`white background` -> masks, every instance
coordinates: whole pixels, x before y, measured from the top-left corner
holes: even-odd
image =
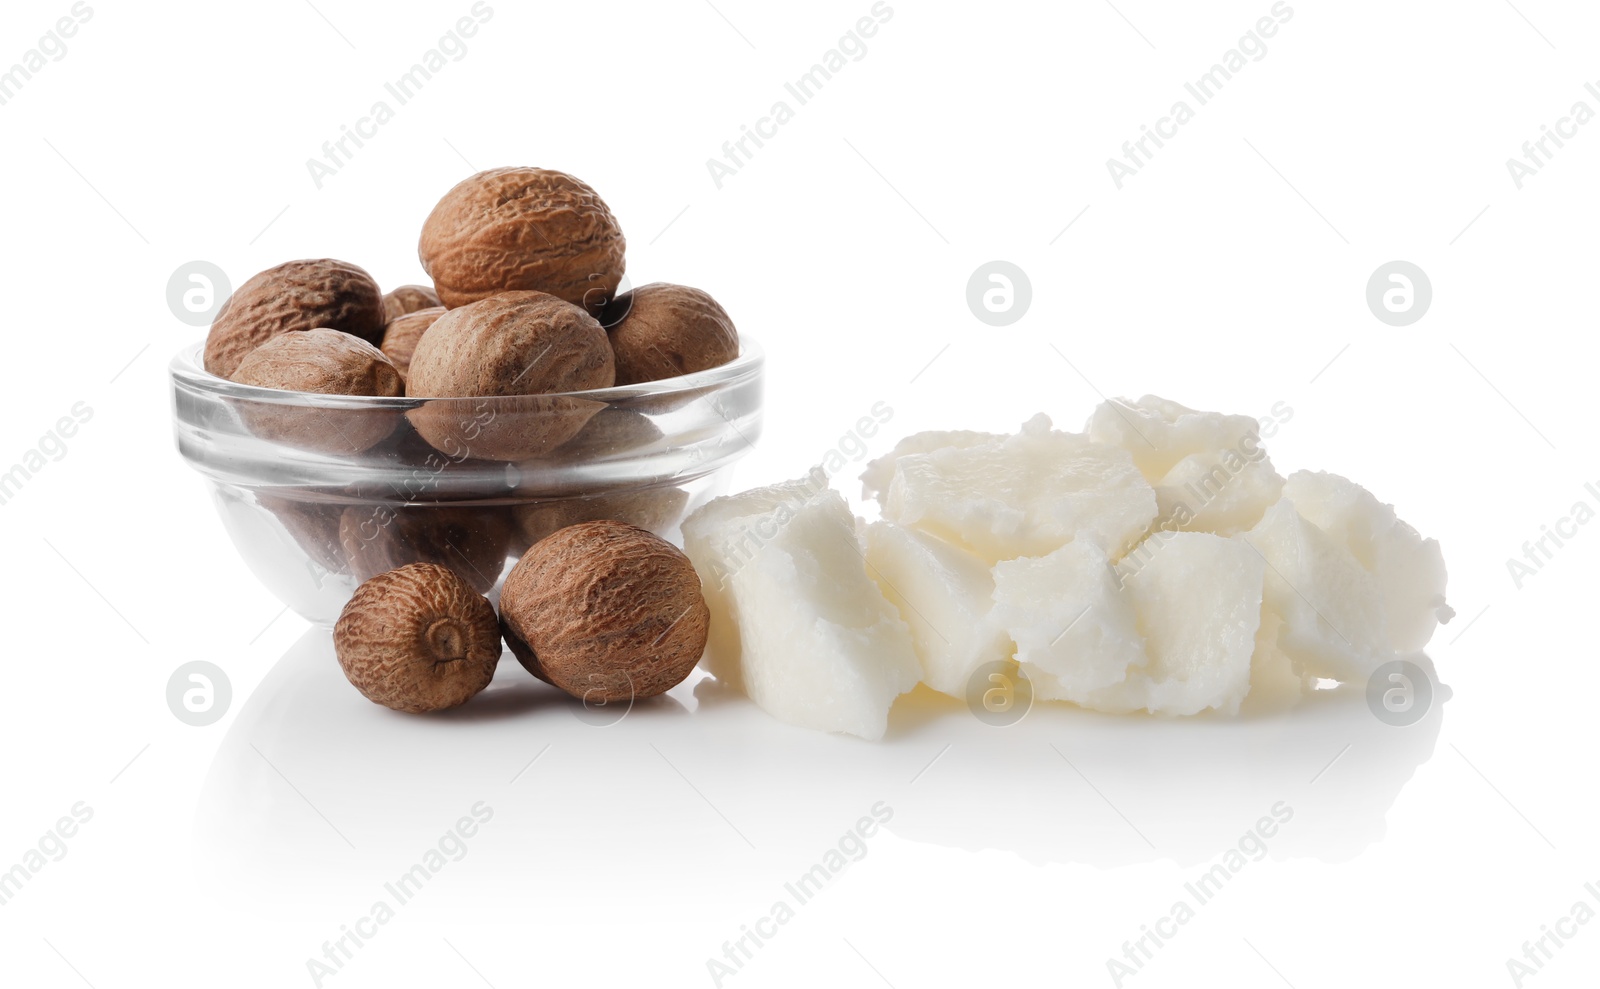
[[[1504,164],[1600,82],[1599,14],[1590,4],[1527,1],[1292,3],[1293,19],[1120,191],[1105,167],[1271,8],[1269,1],[923,5],[904,0],[853,60],[720,190],[705,166],[870,10],[869,0],[525,4],[502,0],[468,46],[319,190],[305,167],[471,8],[471,2],[90,3],[94,16],[0,111],[6,376],[0,466],[20,461],[78,401],[95,415],[1,511],[6,675],[0,682],[0,869],[15,863],[79,800],[95,815],[0,913],[0,961],[8,986],[311,986],[306,965],[478,800],[496,813],[455,862],[324,985],[712,985],[706,966],[879,800],[896,813],[867,851],[723,985],[1113,985],[1106,963],[1277,800],[1296,808],[1281,837],[1126,985],[1513,985],[1506,961],[1600,882],[1594,839],[1597,525],[1587,526],[1519,590],[1505,566],[1600,483],[1593,430],[1598,122],[1584,127],[1519,191]],[[386,286],[421,279],[414,239],[437,196],[473,170],[509,163],[558,167],[600,189],[626,229],[631,278],[708,288],[770,353],[766,434],[735,486],[801,475],[880,400],[896,410],[873,455],[916,427],[1011,428],[1037,410],[1075,428],[1103,395],[1157,393],[1196,407],[1263,415],[1282,400],[1295,415],[1269,446],[1278,469],[1325,468],[1359,480],[1444,547],[1457,617],[1429,649],[1454,697],[1414,730],[1378,726],[1357,699],[1266,721],[1169,723],[1038,709],[1016,729],[985,729],[959,705],[908,699],[879,745],[790,731],[746,704],[691,691],[605,730],[581,723],[508,664],[478,717],[400,720],[342,684],[325,643],[253,581],[171,443],[165,362],[202,332],[173,318],[164,292],[179,264],[208,259],[239,281],[288,258],[333,256],[363,264]],[[166,708],[167,677],[195,658],[220,664],[235,688],[230,714],[206,729],[184,726]],[[968,275],[995,258],[1019,264],[1032,279],[1033,306],[1013,327],[985,327],[965,307]],[[1384,326],[1365,307],[1367,276],[1397,258],[1431,276],[1433,307],[1411,327]],[[71,3],[10,0],[0,11],[0,68],[36,45]],[[1590,923],[1526,985],[1585,985],[1600,971],[1600,924]]]

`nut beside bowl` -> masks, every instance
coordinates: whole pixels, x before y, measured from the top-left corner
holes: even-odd
[[[743,336],[739,357],[725,365],[681,377],[556,396],[561,402],[530,403],[525,395],[446,399],[336,395],[283,391],[232,382],[205,371],[200,344],[183,349],[170,364],[175,434],[180,453],[207,481],[226,529],[251,571],[287,606],[314,624],[332,625],[379,553],[386,567],[433,562],[450,568],[495,598],[509,564],[548,520],[593,518],[598,504],[630,517],[618,518],[676,541],[681,518],[725,488],[726,468],[747,452],[761,430],[764,356],[758,344]],[[259,430],[259,424],[300,417],[320,424],[361,423],[364,431],[388,430],[383,441],[356,453],[300,441],[296,432]],[[494,459],[472,449],[475,436],[559,431],[572,438],[520,460]],[[417,435],[413,422],[425,407],[424,420],[446,416],[465,426],[456,442],[434,450]],[[574,404],[593,410],[574,436],[570,424]]]

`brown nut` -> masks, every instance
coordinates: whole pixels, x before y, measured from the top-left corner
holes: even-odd
[[[462,181],[443,197],[426,220],[419,243],[419,257],[445,305],[453,309],[508,290],[541,290],[596,313],[612,298],[624,272],[625,239],[605,202],[586,183],[559,171],[514,166],[485,171]]]
[[[710,616],[695,569],[683,552],[655,535],[618,521],[594,521],[567,527],[542,540],[526,553],[507,579],[500,598],[502,632],[515,655],[531,673],[588,702],[605,703],[654,697],[679,683],[693,670],[705,648]]]
[[[658,534],[677,523],[688,500],[688,492],[674,486],[621,491],[589,497],[552,500],[512,506],[514,546],[531,547],[558,530],[583,522],[603,520],[616,520]]]
[[[441,307],[442,303],[433,287],[413,284],[407,284],[399,287],[383,296],[383,300],[385,322],[389,323],[403,316],[430,308]]]
[[[606,310],[601,321],[607,326],[616,361],[616,384],[620,386],[670,378],[727,364],[739,355],[739,340],[735,327],[725,311],[709,294],[691,287],[654,282],[619,296]]]
[[[442,506],[438,507],[363,505],[345,508],[339,523],[339,536],[350,574],[362,580],[407,564],[422,562],[445,566],[454,571],[476,591],[485,594],[495,585],[504,569],[512,539],[511,523],[503,507]]]
[[[339,663],[350,682],[368,699],[392,709],[414,714],[457,707],[491,683],[502,648],[493,606],[448,568],[420,562],[379,575],[363,583],[345,606],[334,628],[334,643]]]
[[[249,354],[236,368],[232,379],[241,384],[287,391],[335,395],[398,397],[403,393],[403,380],[394,364],[373,345],[339,330],[318,328],[276,336]],[[250,431],[263,438],[309,450],[338,454],[355,454],[371,448],[392,433],[402,415],[395,409],[308,408],[298,405],[240,399],[237,406]]]
[[[509,292],[449,312],[435,321],[415,347],[406,384],[409,395],[444,399],[419,406],[408,414],[415,428],[431,445],[453,457],[513,461],[539,457],[575,436],[605,403],[546,395],[611,387],[615,377],[610,345],[599,323],[581,309],[542,292]],[[513,401],[505,396],[528,396]],[[471,401],[494,397],[495,401]]]
[[[417,344],[428,328],[448,311],[441,306],[435,306],[394,317],[385,328],[380,348],[405,377],[409,372],[409,366]]]
[[[321,327],[344,331],[375,344],[381,339],[384,323],[382,296],[376,283],[363,269],[339,260],[322,259],[291,261],[250,277],[226,302],[211,327],[204,350],[204,366],[210,373],[229,379],[248,354],[277,335]]]

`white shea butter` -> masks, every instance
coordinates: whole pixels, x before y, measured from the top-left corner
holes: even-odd
[[[1074,542],[1042,557],[1026,557],[1000,562],[994,566],[995,603],[990,619],[1015,642],[1015,657],[1038,698],[1085,702],[1094,691],[1123,681],[1129,670],[1143,667],[1147,658],[1130,595],[1124,594],[1120,579],[1103,550],[1088,541]]]
[[[1267,714],[1293,708],[1313,685],[1315,678],[1304,675],[1297,671],[1294,663],[1280,646],[1282,619],[1264,605],[1256,638],[1255,651],[1251,659],[1250,689],[1241,708],[1245,712]]]
[[[1157,513],[1156,496],[1125,450],[1091,442],[1086,436],[1052,429],[1049,418],[1039,414],[1024,425],[1020,433],[962,446],[950,446],[894,457],[888,489],[880,498],[883,519],[913,527],[961,545],[989,563],[1025,556],[1043,556],[1076,539],[1088,540],[1116,557],[1140,538]]]
[[[1004,632],[989,621],[996,582],[987,564],[963,549],[938,538],[881,520],[865,529],[866,553],[869,571],[909,627],[921,669],[921,680],[933,689],[957,697],[964,696],[971,677],[983,664],[1011,659],[1012,645]]]
[[[789,724],[872,739],[883,737],[893,699],[914,688],[922,672],[908,627],[868,574],[854,519],[840,495],[824,486],[815,473],[809,478],[713,501],[684,521],[685,551],[701,575],[711,613],[710,669],[717,677],[740,686],[764,710]]]
[[[1250,533],[1244,535],[1270,564],[1266,585],[1266,606],[1283,621],[1278,643],[1303,674],[1345,681],[1362,680],[1383,662],[1424,647],[1438,624],[1454,616],[1445,601],[1445,568],[1437,541],[1424,538],[1370,493],[1337,474],[1303,471],[1290,475],[1281,498]]]
[[[995,621],[1015,639],[1021,671],[1032,680],[1035,698],[1071,701],[1084,707],[1113,713],[1144,712],[1186,716],[1211,708],[1234,714],[1250,689],[1251,661],[1260,620],[1264,565],[1259,555],[1230,539],[1206,533],[1172,533],[1140,564],[1109,565],[1104,554],[1088,544],[1073,543],[1043,558],[1008,561],[997,564]]]
[[[1209,709],[1235,714],[1250,688],[1250,667],[1260,620],[1265,564],[1257,553],[1234,540],[1207,533],[1181,532],[1172,534],[1150,560],[1133,571],[1127,564],[1118,565],[1146,647],[1147,662],[1120,683],[1095,692],[1084,706],[1112,712],[1140,711],[1172,715],[1190,715]]]
[[[972,431],[929,431],[909,435],[898,442],[889,454],[871,461],[861,475],[864,497],[881,500],[886,494],[893,477],[895,465],[898,460],[909,455],[929,453],[941,449],[963,449],[1001,441],[1006,437],[1001,434]]]
[[[1420,650],[1427,644],[1438,624],[1449,621],[1455,612],[1445,602],[1446,572],[1441,549],[1436,539],[1424,539],[1417,530],[1398,518],[1393,507],[1379,502],[1371,493],[1339,475],[1323,472],[1299,471],[1289,476],[1283,493],[1301,515],[1342,545],[1376,581],[1387,619],[1387,649],[1398,654]]]
[[[1259,422],[1251,417],[1198,411],[1155,396],[1146,396],[1135,402],[1114,398],[1099,405],[1085,427],[1092,441],[1125,449],[1146,480],[1155,488],[1159,505],[1159,525],[1170,530],[1194,530],[1229,535],[1250,529],[1279,497],[1285,480],[1275,471],[1261,443]]]
[[[959,431],[917,433],[865,468],[864,494],[880,503],[881,522],[857,521],[820,471],[808,478],[714,500],[684,522],[685,549],[700,572],[712,614],[708,667],[774,715],[793,724],[875,738],[885,733],[890,706],[920,680],[939,692],[964,697],[975,673],[988,664],[1014,660],[1040,701],[1063,701],[1107,713],[1279,712],[1294,707],[1318,678],[1362,684],[1381,663],[1417,652],[1451,616],[1441,550],[1365,489],[1335,474],[1303,471],[1280,477],[1261,446],[1261,424],[1287,421],[1289,410],[1264,420],[1197,411],[1157,397],[1107,400],[1091,415],[1085,435],[1057,430],[1040,414],[1012,435]]]

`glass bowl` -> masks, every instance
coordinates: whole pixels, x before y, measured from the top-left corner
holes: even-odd
[[[603,518],[624,520],[678,542],[678,525],[689,512],[726,488],[726,468],[746,453],[760,434],[764,356],[757,342],[741,336],[740,357],[721,367],[662,381],[564,395],[437,399],[336,396],[271,390],[227,381],[203,370],[200,343],[183,349],[169,365],[178,451],[206,480],[226,529],[251,571],[287,606],[313,623],[331,626],[360,582],[376,574],[419,560],[449,566],[493,600],[508,569],[534,541],[567,524]]]

